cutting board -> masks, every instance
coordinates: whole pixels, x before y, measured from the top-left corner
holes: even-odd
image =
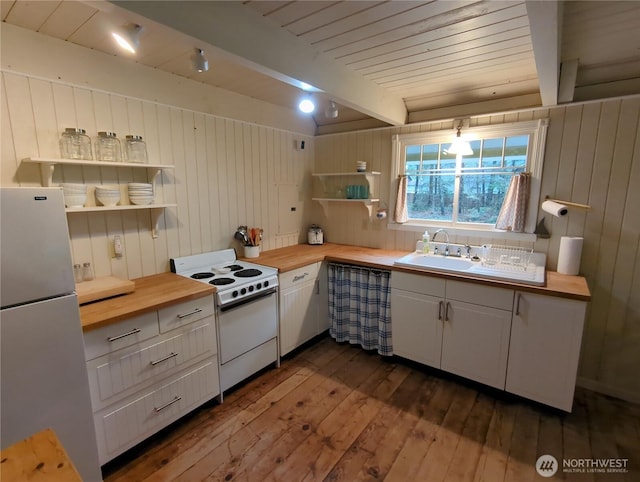
[[[135,284],[133,281],[120,279],[112,276],[97,278],[91,281],[87,281],[76,284],[76,291],[78,295],[78,300],[80,305],[91,302],[115,296],[133,292],[135,289]]]

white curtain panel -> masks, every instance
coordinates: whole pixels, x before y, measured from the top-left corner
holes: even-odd
[[[498,229],[515,232],[524,232],[529,194],[530,177],[530,173],[520,173],[513,176],[497,219],[495,227]]]
[[[397,198],[395,208],[394,218],[395,222],[400,223],[404,223],[408,221],[407,198],[407,188],[408,180],[407,176],[401,176],[399,177]]]

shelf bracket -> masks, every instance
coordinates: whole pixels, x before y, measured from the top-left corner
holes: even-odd
[[[162,208],[150,208],[151,224],[151,232],[153,240],[159,238],[159,224],[160,218],[165,209]]]
[[[53,176],[55,169],[55,163],[41,163],[40,168],[43,186],[46,187],[52,187],[52,182]]]
[[[328,214],[328,202],[326,201],[318,201],[323,210],[324,215],[327,219],[329,217]]]
[[[152,190],[155,195],[156,189],[156,181],[162,170],[163,169],[157,168],[149,168],[149,170],[152,174],[151,176]]]

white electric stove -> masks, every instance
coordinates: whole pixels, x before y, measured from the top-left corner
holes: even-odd
[[[278,307],[277,303],[278,271],[274,268],[238,260],[234,249],[228,249],[195,255],[170,259],[171,271],[182,276],[213,285],[217,288],[216,296],[221,389],[225,391],[273,362],[279,365],[278,342]]]

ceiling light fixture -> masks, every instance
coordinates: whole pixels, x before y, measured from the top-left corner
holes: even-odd
[[[304,97],[300,102],[298,106],[299,110],[304,113],[308,113],[306,114],[312,113],[315,109],[315,105],[311,97]]]
[[[473,151],[468,141],[462,139],[461,134],[462,123],[457,128],[457,134],[450,146],[447,150],[447,154],[466,155],[472,155]]]
[[[204,55],[204,51],[202,49],[196,48],[194,53],[191,57],[193,68],[195,70],[198,72],[205,72],[209,70],[209,66],[208,61]]]
[[[325,111],[325,117],[333,119],[338,117],[338,112],[339,114],[338,108],[335,102],[334,101],[330,101]]]
[[[124,49],[131,53],[136,53],[136,51],[139,47],[140,41],[139,37],[143,27],[137,24],[128,24],[113,32],[112,35],[119,45]]]

